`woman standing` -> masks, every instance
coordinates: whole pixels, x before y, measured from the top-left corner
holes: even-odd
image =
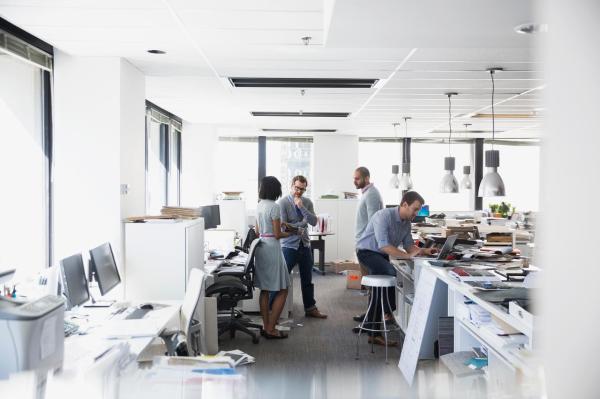
[[[256,277],[255,284],[261,291],[259,300],[264,329],[262,334],[268,339],[278,339],[287,338],[287,334],[281,332],[275,328],[285,303],[290,283],[290,278],[279,240],[280,238],[289,237],[288,233],[282,232],[280,218],[280,207],[275,201],[282,195],[281,184],[274,176],[267,176],[262,179],[259,192],[260,203],[257,205],[256,228],[263,244],[256,249],[255,263]],[[269,292],[277,292],[271,306],[271,313],[269,313]]]

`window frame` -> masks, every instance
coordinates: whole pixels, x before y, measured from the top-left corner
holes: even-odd
[[[175,203],[170,206],[180,206],[181,202],[181,173],[182,157],[183,123],[181,118],[146,100],[145,147],[145,209],[147,214],[149,207],[149,177],[148,173],[149,159],[149,146],[150,125],[153,120],[159,123],[160,134],[159,157],[161,162],[165,168],[164,194],[165,202],[163,206],[169,205],[170,184],[171,179],[175,179],[176,183]],[[177,158],[177,163],[175,166],[176,171],[174,174],[171,165],[172,149],[171,133],[178,133],[178,138],[175,149],[175,154]]]

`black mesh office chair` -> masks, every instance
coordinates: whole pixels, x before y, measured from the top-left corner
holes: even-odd
[[[250,246],[248,256],[243,271],[227,270],[228,268],[217,269],[215,272],[215,279],[214,283],[206,289],[206,296],[215,296],[217,299],[217,307],[218,311],[229,311],[229,317],[225,320],[218,322],[218,330],[219,336],[228,331],[233,339],[237,330],[252,336],[252,343],[259,343],[258,334],[250,330],[250,328],[262,329],[262,325],[253,323],[249,320],[243,317],[235,308],[241,300],[251,299],[253,297],[254,281],[254,262],[255,250],[261,243],[260,238],[254,240]]]

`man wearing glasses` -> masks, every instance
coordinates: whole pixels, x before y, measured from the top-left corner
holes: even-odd
[[[290,273],[298,263],[300,273],[302,297],[306,316],[323,319],[328,316],[318,310],[314,296],[314,287],[312,279],[313,260],[307,228],[309,224],[313,226],[317,225],[317,218],[315,214],[313,204],[311,200],[303,196],[307,186],[307,179],[300,175],[292,179],[291,194],[278,200],[281,210],[281,225],[284,230],[295,234],[280,240],[284,256]]]

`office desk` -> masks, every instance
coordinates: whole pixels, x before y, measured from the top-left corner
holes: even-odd
[[[114,308],[83,308],[77,317],[71,320],[75,322],[85,314],[87,318],[87,323],[79,323],[87,334],[70,336],[65,339],[65,355],[63,365],[63,371],[76,371],[84,365],[90,365],[94,363],[97,357],[110,348],[120,343],[127,343],[131,354],[137,356],[156,338],[167,329],[174,329],[179,330],[179,319],[180,303],[176,301],[160,301],[165,307],[148,312],[143,319],[131,320],[111,318]]]
[[[320,272],[323,276],[325,273],[324,267],[325,261],[325,240],[322,238],[325,236],[334,235],[334,233],[309,233],[309,237],[311,238],[311,249],[314,262],[314,251],[317,250],[319,251],[319,258],[318,267],[313,266],[313,270]],[[318,239],[313,239],[314,236]]]
[[[448,268],[432,267],[427,260],[415,260],[413,274],[405,262],[392,260],[397,272],[397,311],[408,303],[412,304],[419,293],[421,279],[427,274],[434,277],[436,281],[441,282],[444,290],[435,291],[431,304],[429,314],[434,315],[435,321],[425,326],[424,339],[421,346],[419,359],[428,358],[427,354],[433,353],[434,341],[438,335],[437,316],[453,316],[454,330],[454,352],[471,351],[473,347],[483,347],[487,349],[488,357],[488,367],[485,373],[488,392],[507,392],[508,386],[512,389],[528,389],[538,390],[540,382],[537,378],[540,374],[541,366],[536,354],[532,349],[534,330],[529,326],[497,305],[489,302],[476,295],[477,290],[469,285],[459,281],[448,274]],[[477,305],[490,314],[492,318],[522,334],[518,335],[511,333],[505,336],[498,335],[490,324],[478,324],[471,320],[469,303]],[[413,320],[409,310],[398,320],[408,334],[411,329],[405,324],[407,319],[409,325]],[[408,273],[414,277],[414,288],[409,289],[406,282],[410,280]],[[527,388],[522,388],[525,383],[529,384]],[[418,315],[422,319],[428,316]],[[409,301],[404,298],[410,296]],[[399,292],[404,288],[404,293]]]

